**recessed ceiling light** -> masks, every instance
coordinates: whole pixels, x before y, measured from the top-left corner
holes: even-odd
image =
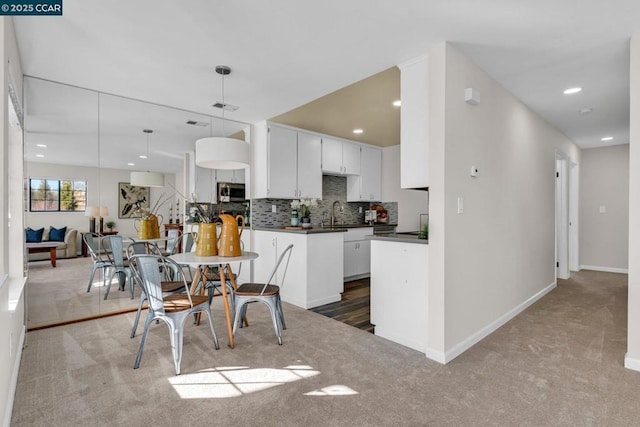
[[[393,106],[398,107],[402,106],[401,105],[401,100],[397,100],[393,102]]]
[[[609,141],[613,140],[613,137],[612,136],[609,136],[601,138],[601,141]]]
[[[135,163],[130,162],[126,164],[129,166],[135,166]]]
[[[44,158],[45,156],[42,154],[36,154],[36,157],[40,158]]]
[[[582,91],[582,88],[580,87],[572,87],[574,88],[569,88],[563,91],[565,92],[562,92],[566,95],[578,93],[578,92]]]
[[[45,144],[38,144],[36,146],[41,148],[45,148],[48,146]]]
[[[145,155],[140,155],[139,158],[143,159],[147,159],[147,156]]]
[[[584,108],[578,111],[578,113],[582,115],[589,114],[593,111],[593,108],[589,107],[588,108]]]
[[[363,129],[354,129],[353,132],[355,134],[361,134],[363,133]]]

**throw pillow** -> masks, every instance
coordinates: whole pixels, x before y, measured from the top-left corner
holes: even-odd
[[[57,241],[64,242],[64,238],[66,233],[66,226],[59,229],[57,229],[52,226],[50,228],[49,237],[49,241]]]
[[[41,228],[37,230],[31,229],[29,226],[26,231],[26,242],[34,243],[38,243],[42,241],[42,236],[45,228]]]

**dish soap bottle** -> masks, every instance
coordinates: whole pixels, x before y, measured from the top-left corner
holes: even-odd
[[[296,227],[300,226],[299,225],[299,220],[298,213],[297,209],[292,209],[291,216],[291,226]]]

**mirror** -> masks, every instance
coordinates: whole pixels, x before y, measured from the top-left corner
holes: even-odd
[[[77,211],[69,210],[55,189],[47,187],[47,194],[60,198],[58,211],[44,212],[30,210],[30,197],[26,198],[26,226],[35,229],[66,228],[76,230],[77,257],[58,258],[53,268],[48,253],[30,254],[30,258],[46,258],[42,260],[29,262],[28,309],[28,329],[137,309],[139,289],[132,300],[128,286],[123,291],[119,290],[118,280],[113,281],[107,299],[100,269],[96,272],[93,286],[87,291],[93,263],[87,252],[82,250],[82,234],[90,231],[90,217],[85,216],[84,206],[106,207],[108,213],[102,217],[102,230],[107,234],[117,234],[126,239],[136,237],[136,219],[122,213],[121,190],[123,184],[129,183],[131,171],[161,172],[165,177],[165,187],[149,189],[149,205],[164,223],[177,222],[177,212],[184,222],[182,195],[188,194],[185,181],[185,153],[193,152],[197,139],[209,136],[226,136],[244,139],[250,125],[225,119],[224,124],[220,118],[102,93],[25,76],[25,192],[30,193],[29,179],[44,179],[53,187],[52,181],[60,181],[61,188],[70,182],[81,190],[74,193]],[[100,230],[99,216],[95,223],[96,232]],[[86,182],[86,194],[80,188]],[[114,222],[112,230],[106,227]],[[161,224],[161,236],[165,230]]]

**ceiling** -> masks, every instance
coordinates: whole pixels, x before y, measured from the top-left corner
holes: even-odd
[[[241,107],[235,112],[226,112],[226,118],[248,123],[271,118],[292,125],[383,146],[399,142],[399,111],[390,105],[391,92],[399,93],[399,75],[395,65],[426,53],[435,42],[450,41],[520,99],[583,148],[602,146],[602,136],[614,136],[610,144],[629,143],[629,38],[640,25],[640,1],[619,0],[614,3],[591,0],[520,0],[493,0],[477,1],[461,0],[374,2],[367,0],[304,2],[293,0],[252,1],[188,0],[176,3],[147,0],[129,1],[65,0],[63,17],[13,17],[24,74],[213,116],[221,113],[210,105],[222,99],[221,77],[213,72],[215,65],[229,65],[234,72],[224,79],[225,102]],[[583,86],[583,91],[570,97],[561,92],[570,86]],[[359,137],[350,132],[357,126],[365,131]],[[588,115],[578,113],[583,108],[593,109]]]

